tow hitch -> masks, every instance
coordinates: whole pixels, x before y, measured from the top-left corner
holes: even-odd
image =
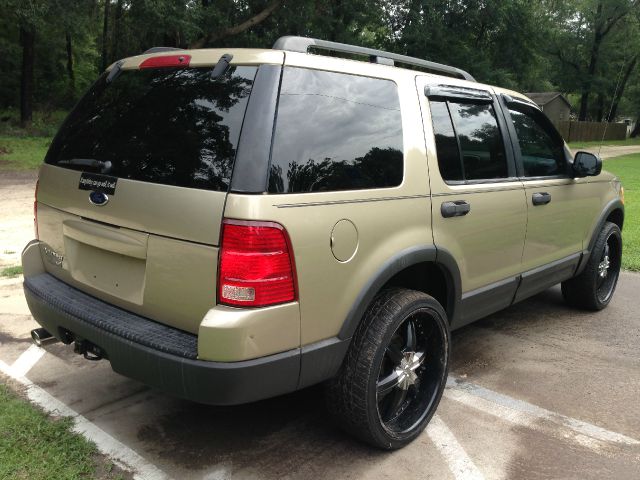
[[[76,338],[74,345],[74,351],[75,353],[83,355],[85,359],[92,361],[97,361],[103,359],[104,353],[101,348],[97,346],[86,340],[82,339]]]

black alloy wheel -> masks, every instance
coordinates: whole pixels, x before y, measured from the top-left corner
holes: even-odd
[[[613,230],[607,235],[602,253],[598,264],[596,286],[596,293],[601,303],[608,303],[612,296],[619,277],[621,262],[621,243]]]
[[[416,438],[424,429],[433,415],[440,401],[447,379],[450,350],[450,335],[447,317],[441,305],[432,297],[422,292],[396,287],[383,290],[375,298],[365,314],[353,338],[340,372],[327,386],[327,402],[329,411],[335,419],[338,426],[374,446],[388,450],[400,448]]]
[[[595,241],[590,255],[581,273],[577,276],[562,283],[562,293],[566,302],[575,307],[596,311],[604,308],[609,304],[613,297],[620,273],[622,256],[622,238],[620,228],[612,222],[605,222]]]

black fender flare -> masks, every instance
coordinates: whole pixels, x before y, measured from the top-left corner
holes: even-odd
[[[619,209],[622,213],[622,218],[624,222],[624,205],[621,200],[622,199],[617,198],[607,203],[607,204],[601,213],[595,227],[591,232],[591,237],[589,240],[588,248],[584,249],[581,261],[575,273],[576,276],[582,272],[588,261],[593,250],[598,234],[603,227],[607,219],[612,212]]]
[[[448,314],[450,324],[459,311],[459,306],[461,295],[461,280],[459,268],[453,256],[445,249],[431,245],[425,245],[408,248],[399,252],[387,260],[369,280],[359,293],[344,322],[338,335],[339,339],[346,340],[352,337],[365,311],[375,296],[386,283],[394,276],[405,269],[419,263],[432,262],[440,267],[446,279],[448,296],[446,305],[442,305]]]

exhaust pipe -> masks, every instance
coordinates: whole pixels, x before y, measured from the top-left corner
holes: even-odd
[[[55,342],[57,340],[53,335],[43,328],[39,328],[31,330],[31,336],[34,344],[40,347],[46,344]]]

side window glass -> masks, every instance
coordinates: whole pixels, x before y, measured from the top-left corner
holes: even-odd
[[[283,77],[272,149],[269,182],[269,193],[293,193],[381,188],[397,186],[402,183],[404,162],[403,155],[402,123],[397,85],[391,81],[347,74],[286,66]]]
[[[430,105],[435,138],[438,161],[440,172],[443,179],[457,181],[464,180],[458,144],[448,108],[447,103],[443,101],[432,101]]]
[[[509,177],[507,159],[501,134],[492,104],[431,100],[430,104],[440,172],[445,181],[474,180],[486,180],[504,178]]]
[[[504,178],[508,177],[507,162],[502,139],[492,104],[455,103],[451,102],[450,109],[460,143],[464,168],[465,180]]]
[[[534,111],[533,109],[510,107],[509,111],[517,134],[525,176],[555,176],[565,174],[565,159],[563,142],[542,117],[542,113]]]

